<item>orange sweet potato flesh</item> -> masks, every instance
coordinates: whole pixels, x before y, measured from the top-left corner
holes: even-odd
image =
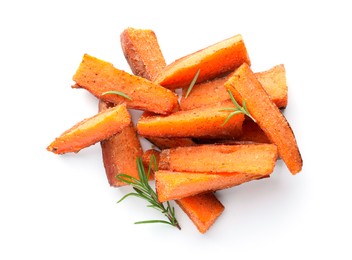
[[[194,196],[186,197],[176,200],[176,202],[180,207],[188,216],[197,228],[202,234],[206,233],[209,229],[215,222],[225,209],[223,205],[216,197],[213,192],[208,193],[195,195]]]
[[[78,152],[82,149],[98,142],[109,138],[115,134],[120,132],[131,123],[131,118],[125,105],[118,105],[118,106],[108,109],[97,114],[78,123],[58,137],[47,147],[47,150],[57,154],[62,154],[70,152]]]
[[[294,134],[289,124],[284,116],[274,103],[272,101],[250,68],[247,64],[243,64],[240,68],[238,68],[230,79],[225,83],[225,87],[231,90],[237,101],[241,104],[243,100],[246,100],[248,109],[251,114],[258,124],[268,137],[272,143],[277,145],[278,149],[279,155],[283,160],[292,174],[295,174],[301,171],[303,162],[300,153]]]
[[[126,183],[118,180],[116,176],[121,173],[126,174],[138,179],[138,171],[136,163],[136,159],[142,156],[143,153],[135,128],[131,122],[128,126],[124,128],[121,132],[114,135],[108,139],[101,141],[102,154],[104,166],[107,178],[110,186],[117,187],[126,185]],[[107,103],[103,101],[99,101],[99,111],[103,111],[114,105]]]
[[[190,93],[187,98],[185,98],[188,88],[183,88],[182,97],[180,103],[180,110],[187,110],[207,105],[218,102],[224,101],[229,99],[229,95],[224,85],[231,75],[228,75],[223,77],[218,78],[194,85]],[[286,74],[284,64],[279,64],[266,71],[255,73],[255,75],[261,83],[263,87],[269,95],[272,101],[280,108],[285,108],[287,105],[288,95],[288,91],[286,81]]]
[[[257,173],[259,174],[237,173],[201,173],[179,172],[168,170],[160,170],[155,173],[155,180],[157,196],[160,202],[164,202],[170,200],[175,200],[199,194],[209,193],[207,192],[229,188],[252,180],[264,178],[269,176],[269,174]]]
[[[249,64],[250,60],[243,40],[241,35],[236,35],[230,38],[229,38],[203,49],[179,59],[167,66],[164,70],[154,81],[159,84],[167,88],[172,89],[181,88],[189,86],[199,68],[200,72],[197,81],[199,83],[222,75],[235,69],[245,62]]]
[[[156,36],[154,31],[147,29],[143,29],[127,28],[122,32],[120,36],[121,46],[125,57],[130,66],[131,69],[134,74],[149,80],[154,80],[157,75],[166,67],[166,63],[164,57],[162,53]]]
[[[204,234],[213,224],[220,215],[224,211],[224,207],[221,203],[211,191],[210,193],[194,195],[194,196],[182,198],[175,201],[187,215],[191,220],[199,231]],[[151,160],[151,156],[154,155],[158,165],[160,158],[160,152],[154,149],[150,149],[144,152],[142,159],[144,167],[148,168]]]
[[[127,73],[112,66],[112,64],[89,55],[85,54],[81,63],[73,78],[76,83],[72,88],[84,88],[101,100],[117,104],[125,102],[127,107],[130,108],[143,110],[161,114],[167,114],[172,112],[178,105],[178,98],[176,94],[169,90],[161,86],[141,77]],[[131,101],[118,95],[112,94],[103,95],[104,92],[113,90],[122,92],[127,95],[132,99]]]
[[[181,147],[162,150],[160,156],[159,169],[164,170],[168,170],[182,172],[197,172],[220,173],[231,173],[238,172],[250,174],[268,174],[273,171],[278,155],[276,145],[270,144],[246,144],[238,145],[216,144],[209,144],[207,145],[202,145],[186,147]]]
[[[224,101],[226,102],[210,105],[212,106],[198,108],[191,110],[183,111],[179,111],[166,116],[154,115],[143,115],[139,120],[137,124],[137,130],[140,135],[147,137],[210,137],[214,138],[219,137],[236,137],[240,135],[242,130],[242,124],[244,120],[244,114],[238,114],[234,116],[225,124],[223,124],[230,112],[231,111],[221,111],[222,108],[233,107],[232,101]]]

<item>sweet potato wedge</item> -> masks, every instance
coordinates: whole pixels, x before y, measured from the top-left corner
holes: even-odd
[[[196,195],[189,197],[182,198],[175,201],[180,207],[187,215],[191,220],[199,231],[204,234],[213,224],[220,215],[224,211],[224,207],[221,203],[212,192],[209,193]],[[146,151],[143,155],[142,160],[145,168],[148,168],[151,160],[151,156],[154,155],[158,165],[160,158],[160,152],[153,149],[151,149]]]
[[[140,135],[147,137],[214,137],[212,138],[221,137],[235,137],[241,135],[242,125],[244,118],[244,114],[238,114],[234,116],[225,124],[223,124],[230,112],[231,111],[223,111],[220,109],[233,106],[232,101],[224,101],[226,102],[210,105],[212,106],[198,108],[191,110],[183,111],[179,111],[166,116],[154,115],[150,115],[146,114],[141,117],[137,123],[137,130]]]
[[[101,141],[102,154],[104,166],[107,178],[110,186],[117,187],[126,185],[126,183],[118,180],[116,177],[119,174],[123,173],[139,179],[138,171],[136,163],[136,159],[142,156],[143,153],[141,145],[137,136],[136,130],[131,121],[131,123],[120,132],[114,135],[108,139]],[[100,101],[99,104],[99,110],[100,112],[113,107],[113,104]]]
[[[55,139],[47,148],[47,150],[57,154],[62,154],[70,152],[78,152],[82,149],[98,142],[109,138],[115,134],[120,132],[131,123],[131,118],[125,105],[118,105],[118,106],[108,109],[97,114],[78,123]]]
[[[125,57],[130,66],[131,69],[134,74],[152,81],[166,66],[166,62],[160,48],[157,38],[153,30],[143,29],[127,28],[122,32],[120,36],[121,46]]]
[[[259,174],[237,173],[201,173],[179,172],[167,170],[160,170],[155,173],[155,179],[157,196],[160,202],[164,202],[170,200],[175,200],[195,195],[228,188],[253,180],[268,177],[270,174],[257,173]]]
[[[113,67],[112,64],[89,55],[85,54],[81,63],[73,78],[76,84],[71,87],[76,88],[84,88],[101,100],[117,104],[125,102],[127,107],[130,108],[144,110],[162,114],[167,114],[172,112],[178,104],[178,98],[175,93],[148,80],[128,73]],[[129,96],[132,100],[127,99],[118,95],[112,94],[102,95],[108,91],[119,91]]]
[[[275,105],[279,108],[286,108],[288,101],[288,89],[286,79],[286,72],[285,68],[283,64],[280,64],[275,66],[268,70],[261,72],[256,72],[255,75],[258,80],[269,96]]]
[[[188,88],[183,88],[181,101],[180,102],[180,110],[187,110],[203,106],[209,105],[215,103],[224,101],[229,99],[229,95],[224,85],[231,75],[229,75],[222,77],[218,78],[194,85],[190,93],[186,99],[185,96]],[[287,105],[288,95],[288,91],[286,81],[286,74],[284,64],[279,64],[266,71],[260,72],[254,74],[261,83],[263,87],[269,95],[272,101],[280,108],[285,108]]]
[[[278,155],[276,145],[270,144],[249,144],[237,145],[215,144],[210,144],[208,145],[202,145],[186,147],[181,147],[162,150],[160,155],[159,168],[161,170],[168,170],[182,172],[197,172],[220,173],[231,173],[238,172],[250,174],[268,174],[273,171]]]
[[[243,62],[250,64],[250,60],[243,40],[241,35],[236,35],[191,54],[177,60],[167,66],[164,70],[154,81],[158,84],[170,89],[182,88],[190,85],[191,82],[198,70],[200,71],[197,81],[198,83],[218,77],[239,67]]]
[[[243,64],[238,68],[230,79],[225,83],[225,87],[231,91],[238,102],[242,104],[243,100],[246,100],[248,110],[261,128],[265,133],[273,144],[277,144],[279,155],[283,160],[292,174],[295,174],[301,171],[303,162],[300,153],[294,134],[289,124],[284,116],[274,103],[272,101],[250,68],[247,64]]]
[[[225,208],[221,202],[217,199],[214,193],[210,192],[209,193],[194,195],[195,196],[186,197],[176,200],[176,202],[180,207],[188,216],[197,228],[201,234],[206,233],[209,229],[215,222],[222,213]]]

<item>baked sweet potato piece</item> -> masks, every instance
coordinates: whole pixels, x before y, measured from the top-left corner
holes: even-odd
[[[191,220],[200,232],[204,234],[213,224],[220,215],[224,211],[224,207],[221,203],[212,192],[205,194],[201,194],[183,198],[175,201],[187,215]],[[153,149],[151,149],[146,151],[143,155],[142,160],[145,168],[149,168],[149,165],[151,160],[151,156],[155,156],[157,164],[159,164],[160,152]]]
[[[161,86],[141,77],[136,76],[115,68],[112,64],[89,55],[85,54],[81,63],[73,79],[76,83],[72,88],[84,88],[101,100],[117,104],[124,102],[128,108],[139,109],[161,114],[167,114],[172,112],[178,105],[178,98],[175,93]],[[115,94],[103,94],[108,91],[119,91],[125,94],[131,98],[130,100]]]
[[[166,66],[166,62],[162,53],[156,36],[154,31],[147,29],[143,29],[127,28],[122,32],[120,36],[121,46],[125,57],[130,66],[131,69],[134,74],[152,81]]]
[[[222,213],[225,208],[221,202],[217,199],[214,193],[210,192],[209,193],[201,194],[193,195],[195,196],[186,197],[176,200],[176,202],[180,207],[188,216],[197,228],[202,234],[206,233],[209,229],[215,222]]]
[[[253,174],[243,173],[201,173],[179,172],[167,170],[160,170],[155,173],[156,192],[160,202],[164,202],[170,200],[175,200],[199,194],[207,193],[213,191],[229,188],[252,180],[264,178],[269,176],[269,173],[266,174],[262,173]]]
[[[224,85],[231,75],[229,75],[222,77],[218,78],[194,85],[190,93],[186,99],[185,96],[188,88],[183,88],[182,97],[180,101],[180,110],[187,110],[203,106],[209,105],[215,103],[224,101],[229,99],[229,95]],[[273,102],[280,108],[285,108],[287,105],[288,96],[288,92],[286,80],[286,74],[284,65],[280,64],[275,66],[268,70],[261,72],[255,73],[255,75],[262,85],[270,97]]]
[[[295,174],[301,171],[303,162],[300,153],[294,134],[289,124],[284,116],[274,103],[272,101],[250,68],[247,64],[242,64],[235,72],[229,80],[225,83],[225,87],[231,91],[238,102],[242,104],[243,100],[246,100],[248,110],[261,128],[265,133],[273,144],[277,144],[279,155],[283,160],[292,174]]]
[[[210,105],[212,106],[198,108],[191,110],[183,111],[179,111],[166,116],[144,114],[139,120],[137,124],[137,130],[140,135],[147,137],[211,137],[215,138],[220,137],[235,137],[240,135],[242,130],[242,124],[244,120],[244,114],[238,114],[234,116],[225,124],[224,123],[230,112],[221,110],[224,108],[233,106],[232,101],[224,101],[226,102]]]
[[[131,118],[125,105],[118,105],[118,106],[110,108],[80,122],[75,125],[63,133],[52,142],[47,148],[47,150],[57,154],[62,154],[70,152],[78,152],[82,149],[98,142],[109,138],[115,134],[120,132],[131,123]]]
[[[276,145],[270,144],[248,144],[238,145],[216,144],[210,144],[208,145],[202,145],[186,147],[181,147],[162,150],[160,155],[159,168],[161,170],[168,170],[182,172],[197,172],[220,173],[231,173],[238,172],[250,174],[268,174],[273,171],[278,155]]]
[[[108,139],[101,141],[102,154],[104,166],[107,178],[110,186],[117,187],[126,185],[126,183],[121,181],[116,178],[117,175],[123,173],[131,176],[135,178],[139,179],[138,171],[136,163],[136,159],[142,156],[143,153],[141,145],[137,136],[136,130],[131,121],[131,123],[120,132],[114,135]],[[113,106],[113,104],[100,101],[99,104],[99,111],[103,111]]]
[[[167,66],[163,71],[154,81],[158,84],[170,89],[188,87],[199,69],[200,71],[197,81],[198,83],[218,77],[239,67],[242,63],[246,63],[250,64],[250,60],[243,39],[241,35],[237,35],[214,44],[208,47],[188,55],[175,61]]]

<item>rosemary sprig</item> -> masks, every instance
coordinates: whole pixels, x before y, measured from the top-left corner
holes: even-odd
[[[200,71],[200,69],[198,69],[193,79],[190,84],[186,93],[185,98],[186,98],[188,97],[190,93],[198,78]]]
[[[133,99],[126,94],[122,92],[118,91],[111,90],[113,91],[107,91],[103,93],[102,94],[102,95],[111,94],[115,94],[123,97],[131,101]]]
[[[135,192],[128,193],[120,199],[117,203],[119,203],[128,197],[133,196],[138,197],[145,200],[150,204],[146,205],[159,211],[167,217],[168,221],[164,220],[154,220],[138,221],[134,224],[159,223],[168,224],[176,227],[179,229],[181,229],[175,216],[175,210],[168,201],[165,208],[164,204],[159,202],[155,191],[151,187],[148,182],[151,170],[157,171],[157,165],[156,160],[154,156],[152,156],[149,167],[147,173],[145,172],[142,160],[140,157],[136,160],[139,178],[138,179],[126,174],[119,174],[115,177],[124,183],[131,185]]]
[[[230,113],[222,125],[225,125],[233,116],[237,114],[242,113],[251,118],[255,123],[256,121],[249,112],[246,105],[246,100],[244,99],[241,107],[235,99],[230,89],[228,92],[233,103],[234,103],[235,107],[221,109],[220,111],[234,111]]]

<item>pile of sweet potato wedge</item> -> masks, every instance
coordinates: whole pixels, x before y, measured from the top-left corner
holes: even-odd
[[[128,28],[121,33],[121,47],[133,74],[116,68],[110,63],[86,54],[73,77],[75,83],[72,88],[84,88],[100,100],[97,114],[78,123],[57,138],[46,149],[57,154],[76,152],[100,141],[105,170],[110,185],[116,188],[125,184],[115,177],[122,173],[138,178],[136,159],[142,157],[144,163],[147,168],[152,154],[157,159],[158,169],[151,178],[155,179],[156,192],[160,202],[174,200],[190,218],[201,233],[205,233],[222,213],[225,208],[214,194],[215,191],[235,186],[250,181],[269,177],[273,171],[278,158],[283,160],[292,174],[300,172],[302,168],[302,160],[293,131],[281,111],[287,104],[287,89],[285,67],[281,64],[262,72],[253,72],[250,67],[251,63],[242,35],[236,35],[181,58],[167,65],[155,34],[152,30]],[[240,113],[234,115],[224,124],[231,111],[224,108],[234,107],[229,90],[239,104],[245,104],[253,119]],[[131,108],[144,111],[135,126],[131,119]],[[140,141],[142,137],[153,144],[153,149],[143,151]],[[196,83],[186,98],[186,92],[197,74]],[[125,95],[117,95],[108,91],[117,91]]]

